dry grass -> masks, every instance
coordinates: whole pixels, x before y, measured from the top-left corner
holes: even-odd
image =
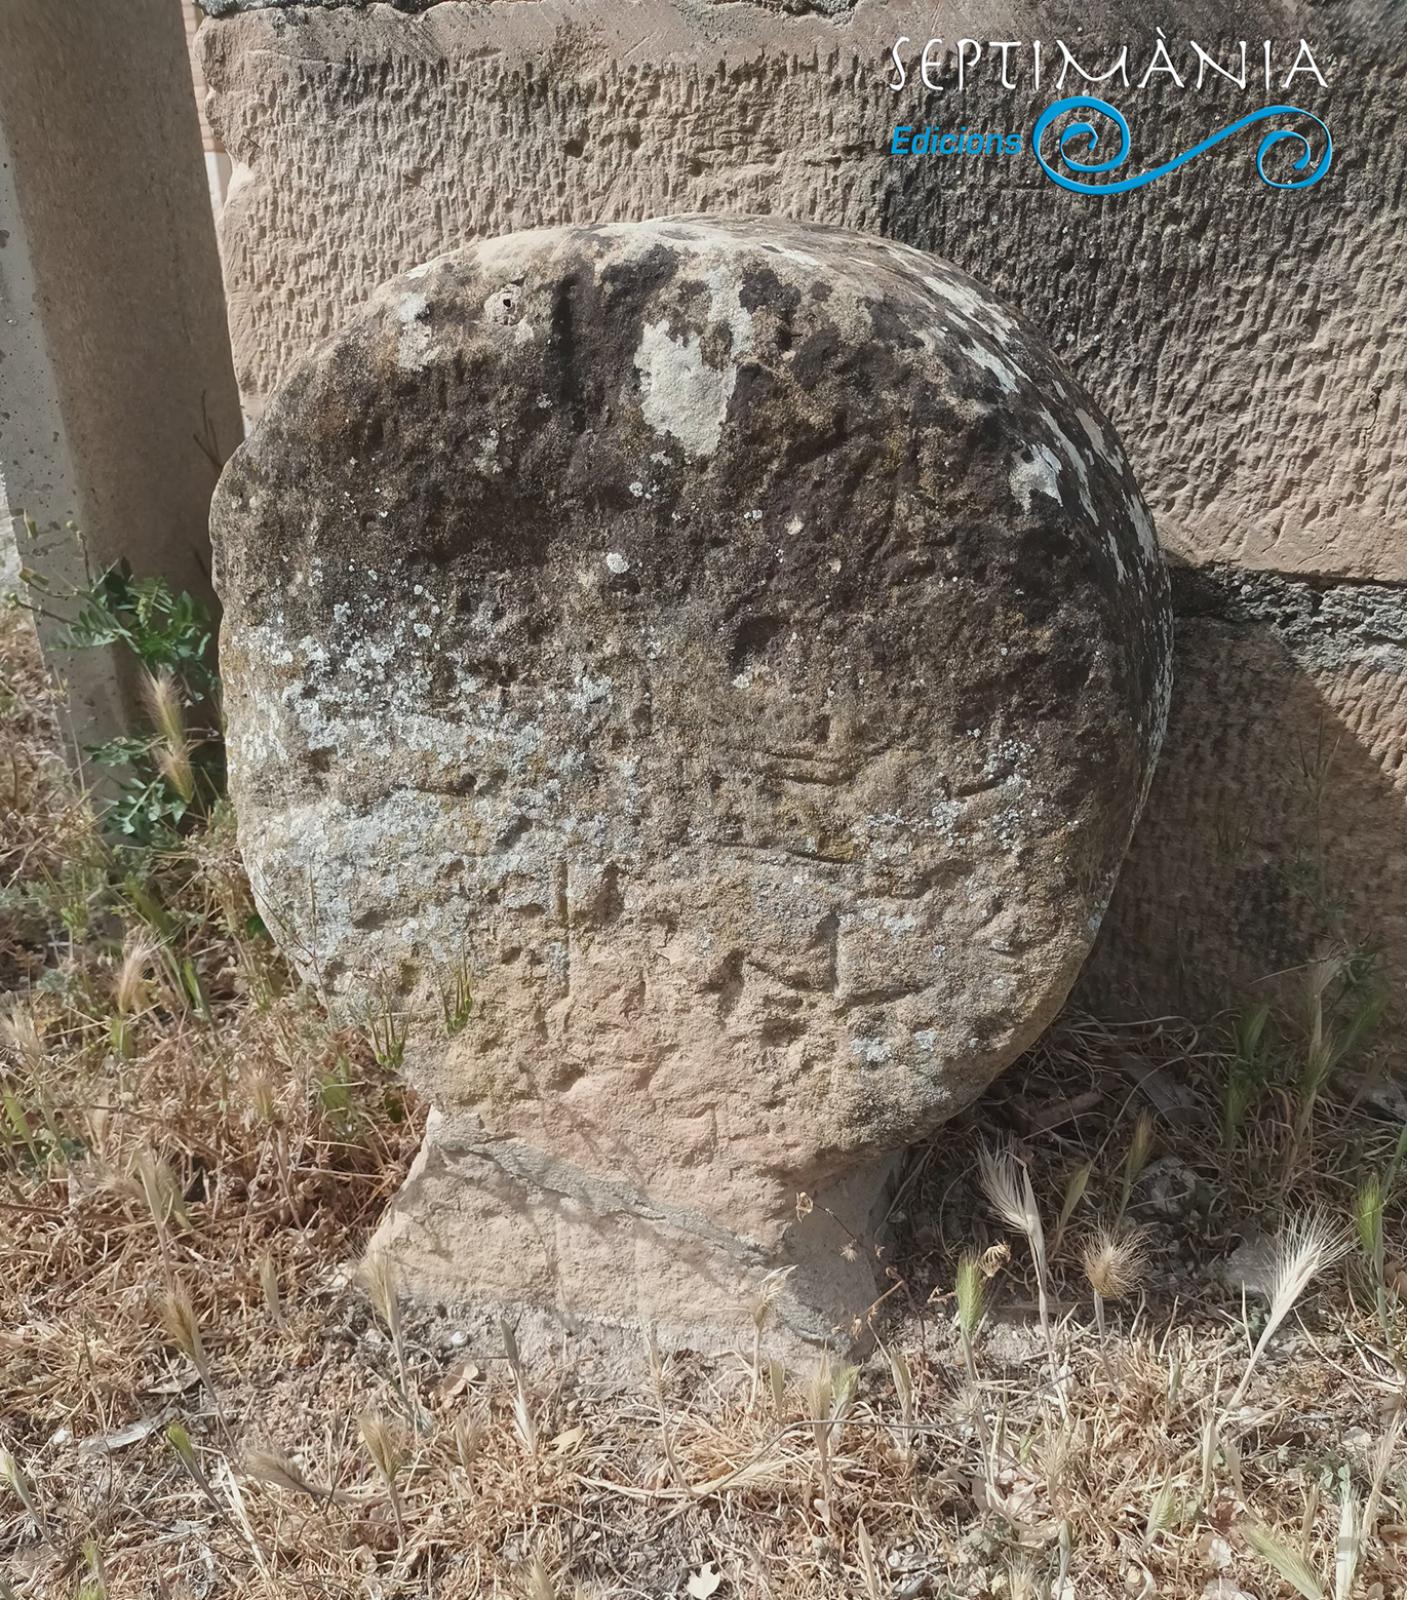
[[[0,741],[0,982],[14,994],[0,1055],[5,1100],[0,1148],[0,1592],[29,1596],[629,1596],[900,1597],[1397,1595],[1407,1590],[1397,1246],[1403,1219],[1393,1160],[1400,1128],[1315,1076],[1309,1114],[1290,1079],[1251,1097],[1232,1160],[1220,1147],[1233,1038],[1169,1022],[1119,1029],[1071,1016],[940,1141],[918,1152],[896,1200],[877,1348],[862,1370],[782,1367],[769,1352],[767,1307],[755,1308],[757,1339],[735,1352],[641,1358],[640,1384],[617,1382],[568,1345],[554,1362],[525,1363],[506,1330],[405,1303],[388,1264],[353,1265],[415,1147],[420,1120],[373,1038],[330,1023],[310,994],[294,992],[253,914],[223,818],[185,856],[119,875],[49,755],[54,735],[42,679],[16,634],[5,641]],[[1284,1234],[1275,1321],[1210,1270],[1260,1231]],[[1334,1265],[1339,1233],[1368,1211],[1376,1248]],[[1293,1226],[1312,1210],[1330,1221],[1323,1250]]]

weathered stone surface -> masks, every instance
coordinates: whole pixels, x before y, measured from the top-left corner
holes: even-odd
[[[1166,549],[1191,563],[1390,585],[1407,581],[1407,455],[1402,450],[1407,275],[1402,274],[1407,197],[1394,129],[1402,123],[1404,11],[1381,0],[1224,4],[1220,0],[960,1],[941,8],[862,0],[839,18],[779,14],[776,5],[561,0],[481,6],[443,0],[416,17],[381,6],[235,14],[202,29],[214,117],[241,168],[222,231],[241,379],[251,404],[381,281],[453,242],[527,226],[721,209],[787,215],[861,228],[938,252],[980,278],[1032,319],[1120,428]],[[1246,894],[1233,950],[1219,877],[1192,884],[1217,859],[1229,769],[1244,770],[1252,789],[1237,804],[1256,809],[1264,782],[1228,745],[1243,705],[1258,704],[1253,745],[1270,752],[1292,749],[1302,735],[1294,696],[1262,696],[1255,660],[1279,653],[1270,619],[1246,620],[1217,666],[1229,677],[1175,719],[1171,736],[1188,758],[1168,763],[1148,820],[1182,869],[1140,868],[1126,880],[1098,964],[1119,974],[1117,991],[1164,1003],[1170,973],[1195,954],[1210,964],[1178,989],[1211,1009],[1236,1001],[1242,976],[1280,940],[1271,898]],[[887,153],[896,123],[1028,133],[1050,99],[1090,87],[1129,113],[1136,164],[1152,165],[1268,100],[1293,99],[1333,128],[1335,167],[1312,191],[1272,192],[1254,174],[1254,133],[1241,135],[1145,189],[1103,200],[1066,193],[1048,182],[1030,157],[902,160]],[[1062,37],[1088,69],[1101,72],[1127,43],[1136,83],[1159,26],[1180,69],[1195,38],[1223,63],[1248,39],[1250,86],[1155,80],[1142,89],[1031,77],[1029,47],[1012,53],[1018,90],[999,88],[990,51],[964,92],[921,93],[914,59],[925,38],[1044,41],[1049,64]],[[1343,850],[1337,894],[1366,910],[1380,897],[1381,863],[1399,852],[1407,811],[1383,802],[1384,750],[1407,742],[1401,690],[1384,677],[1369,706],[1328,694],[1325,737],[1368,788],[1339,814],[1368,830]],[[1299,35],[1309,37],[1329,87],[1302,73],[1283,83]],[[903,34],[910,84],[895,95],[889,47]],[[1282,67],[1267,94],[1255,69],[1265,37]],[[1401,589],[1382,588],[1383,606],[1406,605]],[[1407,958],[1391,969],[1401,992]]]
[[[686,219],[519,234],[441,258],[386,287],[367,313],[293,374],[221,481],[215,513],[232,780],[246,861],[271,925],[305,968],[351,996],[389,979],[420,1018],[409,1059],[440,1117],[391,1231],[419,1283],[691,1328],[731,1323],[766,1269],[795,1265],[781,1315],[813,1337],[862,1310],[873,1289],[872,1261],[840,1250],[865,1225],[893,1152],[951,1115],[1037,1034],[1066,994],[1093,939],[1151,775],[1169,693],[1170,611],[1150,520],[1113,430],[1032,333],[972,280],[928,255],[853,234],[768,221]],[[454,1040],[438,1030],[435,985],[463,958],[473,970],[475,1017]],[[821,1202],[799,1222],[798,1189]]]

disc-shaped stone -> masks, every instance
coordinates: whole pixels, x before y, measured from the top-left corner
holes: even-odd
[[[1031,331],[963,273],[918,251],[846,232],[766,220],[691,219],[531,232],[469,247],[407,274],[300,368],[226,472],[215,505],[231,767],[243,851],[271,927],[302,966],[353,997],[390,988],[417,1012],[410,1064],[450,1126],[619,1187],[622,1203],[743,1226],[785,1195],[926,1133],[975,1095],[1051,1018],[1088,952],[1148,784],[1166,716],[1171,648],[1167,586],[1149,517],[1112,428]],[[446,1040],[435,997],[462,967],[473,989],[473,1016]]]

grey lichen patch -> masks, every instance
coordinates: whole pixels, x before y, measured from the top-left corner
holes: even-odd
[[[390,286],[283,389],[222,480],[212,520],[220,555],[232,788],[255,892],[294,960],[348,994],[381,972],[422,974],[467,961],[477,998],[473,1026],[451,1042],[419,1029],[407,1059],[442,1115],[445,1142],[536,1193],[570,1171],[574,1205],[614,1193],[629,1216],[717,1248],[716,1231],[781,1265],[796,1192],[838,1182],[947,1119],[1034,1037],[1064,997],[1092,941],[1152,773],[1166,710],[1171,635],[1167,588],[1144,505],[1109,426],[1033,335],[971,280],[928,255],[858,235],[769,221],[684,218],[517,235],[445,256]],[[415,1014],[436,1015],[428,975],[403,998]]]
[[[398,363],[403,369],[417,370],[429,361],[431,346],[431,331],[428,325],[429,313],[427,301],[423,295],[410,292],[400,300],[396,308],[396,316],[401,328],[398,343]]]
[[[641,378],[641,409],[648,424],[657,431],[671,435],[681,443],[689,457],[706,458],[716,451],[737,377],[736,364],[714,367],[703,355],[698,334],[690,333],[678,338],[672,336],[666,323],[645,323],[634,361]]]
[[[1062,498],[1060,479],[1061,463],[1050,447],[1039,439],[1019,456],[1009,475],[1012,492],[1026,511],[1033,511],[1034,496],[1042,495],[1058,504]]]

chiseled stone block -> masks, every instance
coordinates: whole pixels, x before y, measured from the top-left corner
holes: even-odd
[[[1355,951],[1372,958],[1386,1004],[1383,1023],[1369,1043],[1397,1057],[1407,1012],[1407,602],[1402,591],[1371,585],[1319,585],[1222,569],[1175,573],[1176,692],[1159,772],[1090,964],[1081,980],[1081,1000],[1106,1015],[1205,1017],[1226,1006],[1266,999],[1302,1011],[1310,962]]]

